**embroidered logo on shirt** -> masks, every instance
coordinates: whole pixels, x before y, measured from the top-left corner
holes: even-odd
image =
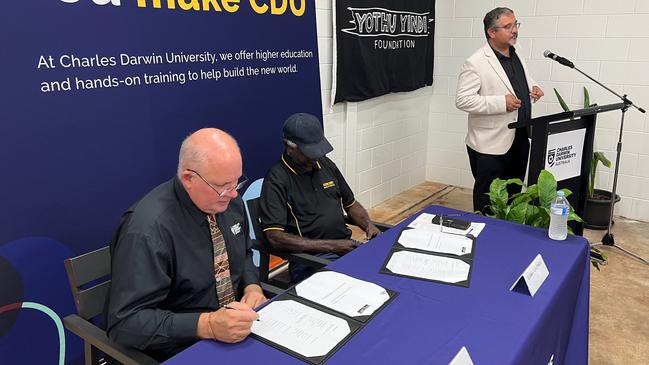
[[[335,185],[334,181],[330,181],[323,183],[323,188],[326,189],[332,187],[336,186]]]
[[[241,223],[236,223],[236,224],[230,227],[231,231],[234,235],[238,235],[241,231]]]

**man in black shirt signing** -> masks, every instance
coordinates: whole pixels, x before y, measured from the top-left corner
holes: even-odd
[[[366,232],[366,236],[369,240],[379,234],[378,228],[371,222],[365,209],[355,198],[343,176],[336,166],[325,154],[331,152],[333,148],[324,136],[320,121],[312,114],[298,113],[289,117],[285,122],[283,128],[283,139],[285,150],[279,161],[267,173],[262,186],[260,205],[262,228],[271,246],[278,251],[304,253],[312,253],[327,259],[334,259],[356,248],[361,243],[351,239],[351,230],[346,226],[343,210],[348,214],[352,221]],[[291,262],[289,268],[293,282],[301,281],[312,273],[314,269]]]
[[[106,307],[107,333],[115,342],[140,349],[159,360],[164,360],[200,339],[211,339],[231,343],[241,341],[249,334],[252,322],[259,317],[253,308],[266,301],[258,282],[258,271],[253,264],[247,223],[242,201],[236,190],[243,187],[241,155],[236,141],[228,134],[218,129],[209,128],[199,130],[185,139],[180,150],[177,176],[157,187],[137,202],[123,215],[110,246],[112,264],[112,280]]]

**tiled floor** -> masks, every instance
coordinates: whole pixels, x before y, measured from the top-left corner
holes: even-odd
[[[649,266],[638,261],[614,247],[602,246],[602,250],[609,258],[607,265],[601,266],[601,272],[591,267],[589,364],[594,365],[625,364],[649,364]],[[428,182],[417,186],[382,203],[369,211],[371,218],[376,221],[394,224],[410,216],[419,210],[431,204],[441,205],[471,212],[471,190]],[[617,216],[612,231],[617,244],[645,258],[649,258],[649,223],[629,220]],[[605,231],[586,230],[585,235],[591,243],[600,241]]]

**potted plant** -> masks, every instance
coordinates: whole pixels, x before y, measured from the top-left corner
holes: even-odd
[[[550,205],[556,196],[557,188],[557,183],[555,178],[552,173],[546,170],[542,170],[538,178],[537,183],[529,186],[523,191],[510,197],[506,187],[510,184],[515,184],[521,186],[525,186],[519,178],[506,180],[497,178],[491,182],[489,193],[491,214],[487,214],[487,216],[528,225],[535,227],[549,228],[550,222]],[[576,214],[571,205],[568,217],[568,221],[572,221],[583,222],[583,220]],[[591,262],[595,268],[599,269],[600,260],[591,257]],[[563,188],[562,190],[566,196],[572,194],[571,190]],[[591,252],[601,253],[598,249],[591,247]],[[572,230],[568,227],[569,234],[573,234]]]
[[[518,178],[506,180],[496,178],[490,185],[490,190],[488,194],[490,198],[490,203],[489,207],[493,214],[486,214],[488,216],[524,224],[536,227],[548,228],[550,224],[550,205],[556,196],[557,188],[557,183],[555,178],[552,173],[546,170],[542,170],[538,178],[537,183],[529,186],[523,191],[510,197],[506,187],[512,183],[524,187],[524,183]],[[582,219],[576,214],[571,205],[569,213],[568,221],[573,221],[582,222]],[[572,194],[570,189],[561,189],[567,197]],[[569,226],[569,233],[573,233]]]
[[[610,217],[611,192],[599,189],[594,189],[594,184],[597,165],[600,161],[605,166],[611,168],[611,163],[602,152],[595,152],[592,159],[586,203],[583,214],[584,216],[584,227],[591,229],[597,229],[602,230],[607,229]],[[616,194],[614,203],[620,202],[620,196]]]
[[[610,169],[611,163],[602,152],[594,152],[592,157],[591,164],[588,187],[588,192],[583,215],[584,223],[584,227],[592,229],[607,229],[610,218],[610,208],[612,192],[594,188],[597,166],[599,162]],[[565,111],[570,111],[568,105],[556,89],[553,89],[561,107]],[[589,93],[586,87],[584,87],[584,108],[591,106],[590,103]],[[614,203],[620,202],[620,196],[616,194]]]

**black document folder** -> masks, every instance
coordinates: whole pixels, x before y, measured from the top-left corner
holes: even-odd
[[[405,227],[399,234],[385,260],[380,272],[386,274],[417,279],[418,280],[422,280],[464,287],[469,287],[473,268],[473,259],[476,247],[476,237],[468,237],[472,242],[470,253],[462,255],[457,255],[445,253],[435,252],[414,248],[406,247],[399,243],[399,239],[404,232],[413,228]],[[420,255],[425,255],[442,257],[460,260],[470,266],[466,280],[455,282],[450,282],[403,274],[394,272],[387,267],[394,254],[402,251],[411,252]]]
[[[271,302],[288,301],[294,301],[314,309],[341,319],[347,322],[349,326],[350,332],[333,348],[328,353],[323,356],[311,357],[307,357],[301,354],[254,333],[251,334],[252,337],[268,345],[278,349],[299,359],[307,363],[317,365],[322,364],[336,352],[359,331],[386,307],[390,303],[398,296],[398,292],[384,288],[390,298],[378,308],[372,315],[352,317],[334,310],[330,308],[299,296],[298,296],[295,286],[274,298]]]

